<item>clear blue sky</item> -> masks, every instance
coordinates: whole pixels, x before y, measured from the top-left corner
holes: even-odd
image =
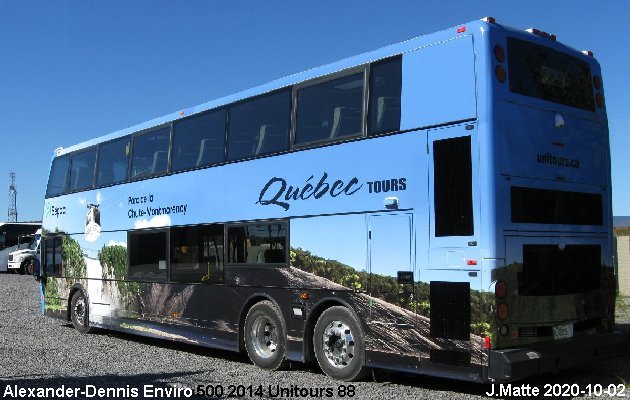
[[[17,172],[18,220],[39,220],[42,216],[44,192],[51,153],[58,146],[64,147],[313,67],[489,15],[506,25],[522,28],[536,27],[556,34],[559,40],[575,48],[592,50],[602,66],[611,138],[613,185],[613,211],[615,215],[630,215],[630,183],[628,169],[630,150],[630,59],[628,23],[630,19],[630,2],[625,0],[593,2],[534,0],[523,2],[499,1],[328,1],[81,1],[19,1],[1,0],[0,6],[0,136],[2,143],[0,158],[0,222],[7,218],[9,171]]]

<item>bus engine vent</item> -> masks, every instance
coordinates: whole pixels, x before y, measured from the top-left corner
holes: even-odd
[[[470,284],[467,282],[452,282],[430,281],[430,333],[432,337],[459,340],[470,340]]]
[[[463,367],[470,367],[471,361],[471,356],[470,352],[451,350],[430,349],[430,358],[431,362],[451,365]]]
[[[434,172],[435,237],[451,236],[470,236],[474,234],[474,226],[472,192],[472,175],[471,136],[436,140],[433,144]]]
[[[550,296],[580,293],[600,288],[601,262],[601,247],[597,245],[567,245],[562,249],[556,245],[523,245],[523,265],[522,272],[518,272],[518,294],[525,296]]]

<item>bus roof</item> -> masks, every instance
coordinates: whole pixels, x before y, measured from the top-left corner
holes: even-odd
[[[490,22],[484,18],[439,31],[419,36],[411,39],[347,58],[338,61],[274,80],[268,83],[251,88],[195,106],[187,108],[123,129],[65,148],[56,148],[54,156],[63,155],[107,141],[152,128],[186,117],[253,97],[262,94],[324,76],[347,69],[411,51],[438,43],[450,40],[473,32],[499,28],[510,31],[515,34],[534,36],[529,32],[495,23],[493,18]],[[554,42],[561,46],[565,46],[558,42]],[[573,51],[577,50],[566,47]]]
[[[0,230],[4,227],[15,226],[41,226],[43,222],[39,221],[35,221],[31,222],[0,222]]]

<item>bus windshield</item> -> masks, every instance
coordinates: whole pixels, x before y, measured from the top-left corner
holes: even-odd
[[[512,92],[594,112],[594,100],[591,82],[591,73],[589,65],[585,62],[573,56],[530,42],[510,37],[508,41],[508,53],[510,89]]]

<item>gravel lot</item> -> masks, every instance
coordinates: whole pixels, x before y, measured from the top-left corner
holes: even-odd
[[[0,395],[6,394],[7,386],[22,388],[70,388],[91,385],[96,388],[112,387],[138,389],[141,397],[144,384],[162,388],[177,386],[196,389],[198,385],[221,385],[225,391],[222,397],[227,397],[229,385],[264,386],[264,398],[306,398],[299,395],[277,396],[268,390],[268,385],[290,388],[296,386],[307,389],[320,388],[331,391],[334,398],[339,398],[338,392],[340,383],[329,379],[314,365],[293,365],[287,371],[269,372],[254,367],[244,355],[102,331],[88,335],[81,335],[69,325],[54,319],[40,316],[37,282],[30,276],[0,274]],[[418,399],[429,398],[460,399],[481,398],[490,386],[464,383],[442,379],[377,372],[370,381],[354,383],[355,399]],[[546,384],[578,384],[583,388],[589,384],[623,384],[627,386],[626,397],[630,397],[630,357],[624,357],[581,368],[518,382],[542,388]],[[619,328],[630,329],[630,299],[620,307]],[[247,392],[240,398],[261,398]],[[111,396],[108,398],[120,398],[125,396]]]

